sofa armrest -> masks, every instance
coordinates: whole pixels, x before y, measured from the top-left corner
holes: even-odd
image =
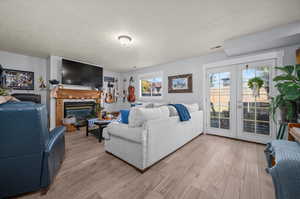
[[[64,135],[66,128],[67,127],[61,126],[59,127],[57,127],[50,132],[49,138],[50,138],[45,152],[47,152],[51,151],[51,150],[55,144],[58,139],[63,136],[64,136]]]
[[[128,127],[128,125],[122,124],[113,124],[115,125],[111,125],[103,129],[103,136],[106,141],[108,141],[110,140],[110,136],[112,136],[116,137],[140,144],[144,139],[144,129],[140,127],[132,128]]]

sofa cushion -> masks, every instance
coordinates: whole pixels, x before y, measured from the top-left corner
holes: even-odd
[[[151,120],[167,118],[169,117],[169,111],[168,107],[164,106],[163,107],[155,108],[132,108],[130,112],[131,112],[129,116],[129,127],[135,128],[133,127],[141,127],[146,121]]]
[[[190,104],[183,104],[188,110],[190,113],[195,112],[199,110],[199,105],[197,103],[194,103]]]

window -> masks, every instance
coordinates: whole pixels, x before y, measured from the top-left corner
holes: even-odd
[[[151,74],[147,74],[141,75],[139,79],[140,81],[140,97],[152,97],[150,98],[157,97],[162,97],[162,84],[163,80],[162,73],[153,73]]]

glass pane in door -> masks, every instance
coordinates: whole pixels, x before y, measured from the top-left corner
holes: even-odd
[[[242,85],[243,83],[242,91],[243,113],[243,131],[250,133],[268,135],[270,134],[270,126],[269,103],[269,76],[270,72],[268,66],[260,66],[262,67],[243,68],[242,77]],[[254,90],[249,88],[248,84],[248,80],[255,77],[260,77],[264,82],[263,86],[259,90],[259,92],[255,92]]]
[[[213,73],[209,74],[209,100],[210,106],[210,127],[214,128],[225,129],[230,129],[230,72],[220,72],[216,73]]]

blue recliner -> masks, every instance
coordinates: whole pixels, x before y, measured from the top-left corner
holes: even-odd
[[[11,102],[0,105],[0,198],[11,196],[27,192],[36,191],[42,188],[46,188],[50,185],[59,169],[65,154],[65,139],[64,137],[65,127],[60,127],[56,128],[49,133],[48,126],[48,120],[46,106],[29,102]]]

